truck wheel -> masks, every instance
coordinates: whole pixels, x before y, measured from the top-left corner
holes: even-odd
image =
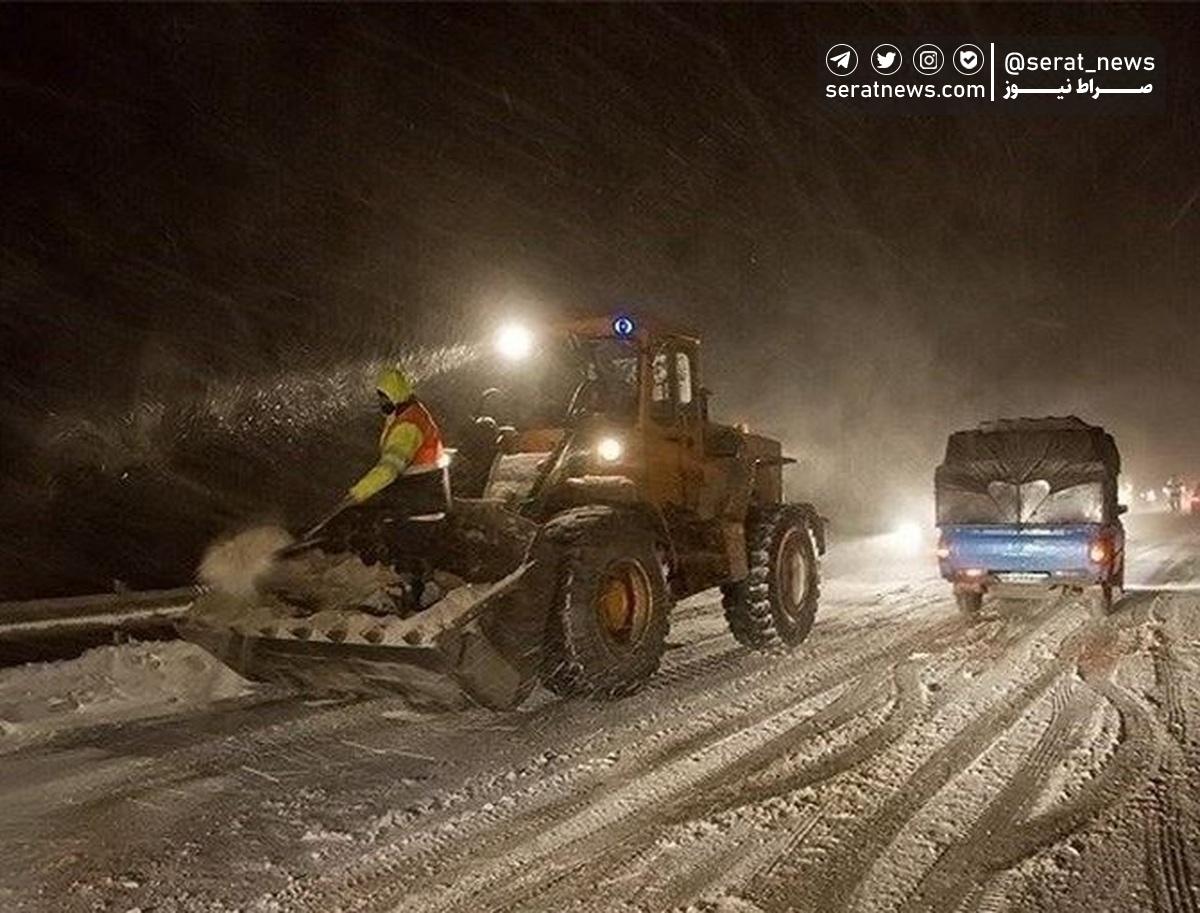
[[[562,542],[558,581],[547,634],[546,670],[541,679],[548,689],[560,695],[586,695],[598,698],[619,697],[636,691],[657,670],[665,647],[671,604],[655,536],[638,517],[610,508],[584,508],[570,511],[550,522],[560,528],[555,538]]]
[[[1106,582],[1089,590],[1087,597],[1089,613],[1094,618],[1104,618],[1111,614],[1114,600],[1113,584]]]
[[[979,590],[969,589],[955,589],[955,596],[958,612],[965,617],[974,618],[978,616],[982,608],[983,593]]]
[[[811,535],[804,517],[792,508],[776,507],[752,515],[747,527],[747,541],[749,573],[746,579],[722,588],[725,616],[731,632],[738,642],[753,649],[764,650],[782,645],[796,646],[807,637],[814,623],[819,597],[819,568]]]

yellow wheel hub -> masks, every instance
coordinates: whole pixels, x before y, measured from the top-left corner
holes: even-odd
[[[609,567],[599,587],[596,608],[601,628],[612,643],[622,647],[632,647],[639,642],[647,627],[650,617],[652,601],[650,582],[640,564],[630,559],[614,563]]]
[[[807,567],[798,537],[807,533],[793,529],[787,532],[780,544],[777,559],[779,590],[785,602],[785,609],[789,615],[796,611],[806,595],[809,584]]]

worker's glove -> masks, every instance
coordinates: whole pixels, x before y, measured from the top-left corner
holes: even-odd
[[[339,507],[343,509],[347,506],[357,505],[362,503],[369,499],[374,493],[369,486],[361,481],[348,490]]]

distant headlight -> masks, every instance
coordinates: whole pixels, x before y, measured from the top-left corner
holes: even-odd
[[[893,540],[898,547],[908,553],[915,554],[921,549],[924,542],[924,531],[921,525],[913,521],[904,521],[897,524],[892,533]]]
[[[606,462],[616,462],[622,457],[624,449],[622,442],[616,438],[612,437],[604,437],[598,442],[596,448],[596,452],[600,459]]]

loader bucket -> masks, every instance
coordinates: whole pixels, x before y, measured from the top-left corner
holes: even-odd
[[[494,709],[514,708],[529,693],[536,678],[537,649],[527,651],[517,642],[493,634],[531,609],[527,578],[534,574],[535,564],[527,563],[492,585],[466,584],[450,591],[441,601],[410,617],[375,613],[358,608],[322,609],[310,614],[265,596],[250,604],[217,591],[200,597],[179,623],[179,633],[248,679],[280,683],[317,694],[401,695],[416,704],[446,708],[478,704]]]

